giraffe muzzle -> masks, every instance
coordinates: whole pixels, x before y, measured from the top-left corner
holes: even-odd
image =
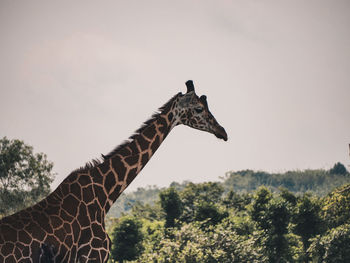
[[[217,138],[222,139],[225,141],[229,140],[228,139],[227,133],[226,132],[224,128],[220,126],[220,127],[217,128],[214,134]]]

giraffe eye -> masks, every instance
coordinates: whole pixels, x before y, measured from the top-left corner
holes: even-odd
[[[203,110],[203,108],[202,107],[199,107],[195,108],[195,110],[197,113],[201,113]]]

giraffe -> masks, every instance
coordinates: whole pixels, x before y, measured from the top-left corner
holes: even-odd
[[[117,147],[107,155],[102,155],[102,159],[94,160],[83,167],[72,172],[49,196],[33,206],[25,209],[0,220],[0,262],[107,262],[111,246],[111,242],[105,230],[104,219],[111,206],[146,164],[173,128],[178,125],[183,124],[193,128],[208,132],[227,142],[227,135],[223,127],[218,124],[208,107],[206,96],[198,97],[195,92],[193,82],[186,81],[187,93],[183,94],[180,92],[173,97],[134,133],[128,140]]]

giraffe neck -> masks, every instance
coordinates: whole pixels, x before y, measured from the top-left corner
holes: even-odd
[[[150,120],[146,121],[142,127],[126,142],[119,146],[109,154],[103,157],[104,161],[101,163],[95,163],[87,172],[88,177],[92,179],[94,194],[98,201],[99,205],[105,214],[120,195],[134,179],[147,163],[176,124],[175,112],[174,107],[180,94],[177,94],[159,110],[160,112],[152,116]],[[82,177],[85,172],[83,170]]]
[[[61,203],[61,207],[69,216],[73,217],[81,213],[79,208],[82,204],[88,208],[89,216],[103,222],[106,214],[112,205],[120,195],[128,186],[147,163],[174,126],[178,125],[178,112],[176,106],[181,93],[179,93],[163,106],[159,109],[159,113],[154,115],[126,142],[122,144],[106,156],[103,155],[103,162],[95,161],[71,173],[58,187],[53,193],[48,196],[47,201],[53,205],[58,202]]]
[[[120,146],[108,155],[104,156],[105,161],[97,167],[97,168],[104,178],[104,189],[108,197],[107,200],[106,213],[119,196],[128,186],[144,167],[176,124],[173,109],[177,100],[178,94],[162,107],[160,113],[156,114],[148,121],[130,138],[131,140]]]

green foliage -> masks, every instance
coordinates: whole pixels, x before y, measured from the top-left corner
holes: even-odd
[[[233,231],[228,230],[227,226],[210,227],[204,231],[203,226],[199,223],[189,223],[191,224],[186,224],[179,230],[173,229],[172,238],[164,236],[156,246],[151,247],[136,261],[145,263],[152,262],[164,263],[173,262],[199,263],[206,262],[212,263],[217,262],[227,263],[236,262],[264,262],[263,257],[259,250],[255,250],[254,245],[256,241],[256,236],[246,237],[239,235]]]
[[[346,168],[342,163],[338,162],[332,167],[334,168],[330,169],[330,174],[346,175],[348,174],[348,172]]]
[[[261,185],[265,185],[274,192],[278,192],[279,188],[283,187],[294,193],[303,193],[308,191],[321,196],[325,195],[335,188],[350,182],[350,177],[342,174],[332,174],[328,171],[322,170],[288,171],[284,173],[270,173],[259,171],[256,172],[251,170],[245,170],[241,171],[232,171],[225,174],[223,185],[225,186],[226,190],[233,189],[238,193],[252,192],[258,189]]]
[[[283,173],[269,173],[261,171],[244,170],[242,171],[233,171],[226,173],[226,176],[222,178],[222,182],[208,183],[219,186],[217,193],[227,193],[233,189],[234,193],[243,197],[243,200],[237,200],[232,196],[231,200],[237,204],[221,202],[225,206],[236,206],[237,209],[242,209],[247,203],[250,203],[249,194],[257,190],[262,185],[264,185],[273,192],[278,192],[284,189],[294,194],[301,194],[309,192],[318,196],[324,196],[337,187],[350,183],[350,176],[345,176],[341,174],[332,174],[327,170],[320,169],[318,170],[290,171]],[[158,195],[163,189],[152,186],[151,187],[139,188],[136,191],[122,194],[111,208],[109,212],[109,216],[114,217],[120,217],[123,213],[131,210],[135,203],[139,202],[152,205],[158,200]],[[191,200],[191,193],[184,193],[183,195],[188,194],[188,202],[184,209],[183,219],[188,223],[195,213],[191,207],[193,203]],[[193,188],[195,184],[186,181],[182,183],[173,182],[170,186],[181,192],[186,189],[189,191]],[[218,198],[214,199],[218,201],[221,197],[220,194]],[[206,192],[204,188],[202,193]],[[244,193],[248,196],[242,196]],[[201,200],[206,197],[200,198]]]
[[[107,214],[111,217],[118,217],[122,216],[123,213],[129,211],[133,208],[135,204],[147,204],[151,205],[155,203],[158,199],[158,194],[162,190],[155,186],[149,186],[144,188],[140,187],[135,191],[128,193],[123,193],[112,206]]]
[[[265,223],[259,225],[266,227],[264,233],[264,240],[263,244],[264,246],[265,252],[270,262],[291,262],[292,256],[290,252],[288,240],[286,235],[288,232],[288,227],[291,215],[285,200],[278,198],[274,198],[269,201],[266,207],[266,211],[263,214],[261,218]]]
[[[312,256],[313,262],[322,262],[331,263],[346,262],[350,262],[350,224],[346,224],[337,227],[328,231],[326,235],[322,236],[318,236],[312,240],[312,243],[308,251]]]
[[[219,183],[215,182],[207,182],[205,183],[195,184],[191,183],[187,184],[185,188],[180,192],[180,197],[182,201],[183,207],[183,212],[180,220],[188,223],[193,221],[196,217],[196,215],[201,214],[198,209],[207,207],[217,203],[221,203],[221,198],[223,191],[223,187]]]
[[[11,214],[19,210],[36,203],[49,194],[50,190],[50,184],[55,177],[51,171],[53,167],[53,163],[47,160],[46,154],[40,153],[33,154],[33,147],[26,145],[22,140],[10,140],[5,137],[0,140],[0,216],[3,215],[3,216]]]
[[[253,198],[252,204],[249,208],[251,219],[256,222],[258,229],[262,230],[260,243],[269,262],[290,262],[292,255],[289,245],[288,239],[286,235],[288,232],[288,226],[290,221],[291,213],[288,203],[285,199],[287,195],[286,192],[281,192],[285,198],[277,197],[274,198],[271,192],[265,187],[260,187],[256,192]],[[291,199],[290,194],[287,199]]]
[[[170,188],[162,189],[155,187],[139,188],[134,192],[122,195],[112,209],[106,221],[106,227],[112,238],[112,259],[122,262],[126,260],[136,262],[184,262],[188,263],[205,262],[317,262],[350,262],[350,177],[344,165],[337,163],[330,171],[320,170],[292,171],[281,174],[273,174],[248,170],[228,173],[223,182],[210,182],[195,184],[188,182],[180,183],[172,183]],[[5,137],[0,142],[0,216],[36,202],[49,193],[49,185],[53,178],[51,171],[53,164],[46,160],[45,154],[33,154],[33,148],[18,140],[9,140]],[[333,187],[344,184],[323,197]],[[119,219],[111,215],[124,215]],[[125,215],[125,211],[129,211],[129,215]]]
[[[165,217],[164,213],[162,209],[158,203],[156,203],[153,205],[152,205],[148,203],[145,204],[139,201],[136,201],[132,207],[131,210],[131,214],[136,217],[139,218],[147,219],[152,221],[155,220],[161,220]]]
[[[143,236],[141,230],[142,225],[140,221],[133,217],[127,216],[120,219],[120,220],[115,227],[112,233],[112,246],[111,255],[113,259],[122,262],[125,260],[133,260],[137,258],[140,254],[142,250],[142,243]]]
[[[279,193],[274,193],[266,187],[261,187],[252,194],[241,194],[231,191],[224,195],[220,183],[209,183],[195,184],[189,183],[181,190],[170,188],[161,192],[161,199],[164,203],[159,205],[162,201],[151,206],[145,210],[138,209],[138,216],[143,223],[142,232],[144,237],[142,243],[143,252],[132,262],[154,262],[160,263],[177,262],[193,263],[206,262],[212,263],[231,262],[312,262],[347,262],[349,251],[349,223],[335,229],[323,222],[329,217],[341,217],[337,222],[343,222],[348,219],[338,214],[346,212],[336,205],[339,200],[343,207],[349,204],[348,198],[350,189],[348,185],[336,190],[323,199],[311,194],[296,195],[286,189],[281,188]],[[171,210],[167,204],[174,199],[178,203],[185,204],[193,217],[186,220],[179,220],[176,228],[165,227],[169,223],[164,217],[146,216],[157,206]],[[147,215],[143,217],[142,211]]]
[[[280,197],[283,199],[292,206],[292,207],[296,205],[297,201],[297,197],[291,192],[287,189],[285,188],[281,188],[279,189],[280,191]]]
[[[226,196],[222,199],[222,203],[225,207],[229,209],[230,208],[235,209],[237,212],[245,210],[247,205],[250,204],[252,198],[250,194],[242,193],[244,194],[238,194],[232,190],[230,190]]]
[[[268,223],[264,219],[265,214],[267,210],[267,206],[269,202],[272,198],[272,193],[265,187],[260,187],[257,191],[253,198],[253,201],[250,208],[251,216],[252,220],[256,222],[262,229],[266,229],[269,227]]]
[[[204,202],[202,202],[198,204],[196,209],[195,210],[195,221],[206,221],[207,224],[217,224],[224,218],[228,216],[228,212],[224,211],[226,210],[221,209],[216,205],[212,203]]]
[[[184,262],[188,263],[205,262],[301,262],[348,262],[350,212],[350,183],[346,184],[323,197],[331,187],[350,182],[350,177],[324,170],[291,171],[281,174],[272,174],[247,170],[228,174],[222,183],[216,182],[195,184],[187,182],[181,184],[173,183],[171,188],[160,190],[160,202],[144,203],[135,201],[131,213],[143,222],[142,232],[144,237],[142,242],[143,252],[132,262]]]
[[[241,236],[245,236],[252,235],[256,229],[257,231],[255,222],[251,220],[251,218],[248,213],[246,211],[236,214],[232,214],[223,220],[221,225],[225,226],[226,229],[234,232]]]
[[[332,192],[324,198],[323,215],[328,225],[334,227],[344,224],[350,224],[350,184],[348,184],[338,188]]]
[[[175,220],[179,218],[181,216],[182,212],[182,203],[180,199],[179,195],[175,189],[171,187],[167,189],[162,191],[159,195],[160,201],[161,206],[166,216],[166,221],[165,226],[168,227],[174,227],[175,225]]]
[[[323,231],[324,227],[324,223],[321,217],[321,202],[317,198],[313,197],[309,194],[305,194],[299,198],[294,211],[293,218],[294,227],[293,229],[294,233],[300,236],[303,243],[305,252],[309,246],[309,239],[319,234]]]
[[[166,230],[164,226],[164,223],[165,222],[156,220],[157,221],[142,220],[142,231],[145,243],[145,242],[149,242],[153,245],[159,243],[164,236],[164,234]]]

